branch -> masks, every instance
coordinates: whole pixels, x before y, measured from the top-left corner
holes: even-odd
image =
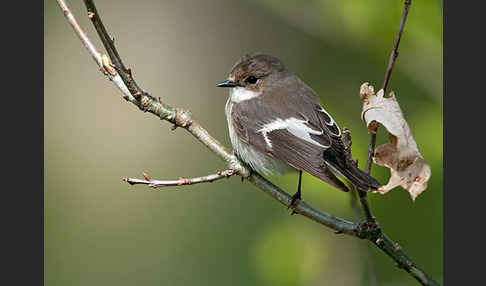
[[[411,0],[405,0],[403,13],[402,16],[400,23],[398,32],[394,42],[394,46],[392,51],[390,55],[389,62],[385,75],[382,88],[384,90],[384,94],[386,94],[386,90],[395,62],[395,61],[398,56],[398,48],[404,28],[405,23],[407,18],[409,9],[411,4]]]
[[[398,58],[398,48],[408,13],[410,5],[411,5],[411,0],[405,0],[404,9],[400,23],[398,32],[394,42],[394,46],[389,58],[389,62],[385,74],[382,88],[385,93],[397,56]],[[370,136],[370,143],[368,149],[368,154],[365,171],[369,174],[371,173],[372,162],[372,158],[374,154],[376,142],[378,126],[377,124]],[[366,218],[368,222],[373,223],[375,220],[371,213],[368,201],[367,200],[367,193],[361,190],[357,190],[358,196],[359,194],[361,204],[365,212]],[[372,263],[367,263],[368,267],[368,271],[370,274],[372,281],[376,285],[376,277],[373,265]],[[355,194],[351,192],[351,204],[356,214],[359,218],[357,207]],[[368,258],[370,254],[367,250]]]
[[[236,157],[232,154],[220,143],[215,139],[197,122],[193,119],[190,112],[179,108],[174,108],[162,102],[160,98],[156,99],[140,88],[133,79],[131,70],[125,67],[114,45],[114,41],[109,36],[97,11],[93,1],[84,0],[88,12],[88,16],[92,22],[116,69],[133,98],[133,100],[128,100],[145,112],[149,112],[159,117],[160,119],[169,121],[174,125],[173,129],[180,127],[184,128],[218,156],[229,164],[230,169],[234,170],[239,175],[246,177],[250,174],[249,170],[239,162]],[[59,3],[64,1],[58,0]]]
[[[403,14],[402,12],[402,17],[400,23],[398,32],[394,42],[394,46],[389,58],[389,61],[385,75],[382,87],[384,94],[386,94],[386,90],[396,59],[398,56],[398,48],[404,28],[405,23],[407,18],[409,9],[411,4],[411,0],[405,0]],[[372,162],[372,158],[374,154],[376,143],[377,130],[378,126],[375,126],[375,131],[371,133],[366,168],[366,172],[369,174],[371,171]]]
[[[117,87],[121,90],[124,95],[124,98],[128,100],[135,100],[132,96],[124,83],[121,78],[116,71],[114,71],[109,65],[105,65],[107,60],[106,55],[101,55],[97,50],[93,43],[89,39],[86,34],[79,25],[71,11],[65,2],[58,0],[58,4],[63,12],[64,15],[73,28],[76,34],[77,34],[81,41],[102,71],[110,80],[114,82]]]
[[[404,27],[408,14],[409,8],[411,4],[411,0],[405,0],[404,9],[400,23],[398,32],[394,42],[394,46],[389,58],[389,62],[386,70],[383,84],[382,88],[385,93],[395,62],[396,58],[398,57],[398,48],[401,38]],[[378,129],[378,125],[376,124],[373,129],[374,129],[370,136],[370,142],[368,150],[368,154],[365,171],[369,174],[371,173],[372,161],[373,156],[375,151],[377,134]],[[365,211],[366,217],[369,222],[373,222],[374,218],[371,213],[368,201],[367,200],[367,193],[362,190],[358,190],[360,201]]]
[[[291,196],[256,172],[252,172],[219,142],[208,133],[192,116],[190,112],[179,108],[174,108],[162,102],[160,98],[156,99],[138,87],[132,76],[131,70],[125,67],[114,45],[113,40],[109,37],[93,2],[89,0],[84,0],[88,11],[88,15],[96,29],[108,53],[113,64],[102,56],[93,58],[102,69],[104,74],[111,80],[117,76],[121,78],[125,87],[119,87],[124,94],[124,98],[138,107],[145,112],[149,112],[173,124],[175,128],[180,127],[186,130],[228,164],[228,171],[245,178],[261,190],[284,205],[288,207],[291,201]],[[363,223],[359,224],[353,223],[313,208],[299,199],[292,208],[295,212],[332,229],[336,232],[370,240],[395,261],[399,267],[404,269],[424,285],[438,285],[433,279],[406,256],[402,249],[386,236],[376,224]],[[75,31],[92,55],[98,53],[92,44],[88,46],[84,43],[91,43],[88,38],[75,19],[70,10],[63,0],[56,0]],[[136,183],[143,183],[152,182],[147,176],[145,181],[136,179],[126,179]],[[204,181],[203,177],[194,179]],[[123,91],[129,90],[129,96]]]
[[[363,245],[363,250],[366,254],[367,262],[365,263],[367,267],[369,284],[370,286],[374,286],[378,285],[377,281],[375,268],[375,264],[372,258],[369,245]],[[360,220],[361,218],[360,212],[360,208],[357,201],[356,195],[358,191],[354,185],[349,185],[350,193],[350,204],[355,216],[356,220]],[[346,149],[346,153],[349,157],[349,159],[357,164],[357,160],[353,159],[351,155],[351,151],[352,141],[351,133],[349,129],[343,126],[342,133],[342,138],[344,145]]]
[[[121,179],[131,185],[140,184],[148,185],[150,187],[156,188],[160,187],[189,185],[201,183],[212,182],[225,178],[228,178],[235,175],[234,171],[230,169],[225,170],[217,172],[216,174],[211,174],[203,177],[191,178],[180,178],[177,180],[163,180],[165,181],[157,180],[152,180],[145,172],[143,175],[145,180],[133,178],[126,178]]]
[[[238,160],[234,154],[230,152],[219,142],[208,133],[197,121],[193,119],[190,112],[179,108],[174,108],[162,102],[160,98],[156,99],[145,92],[134,90],[133,82],[130,73],[128,68],[124,77],[127,81],[121,82],[125,85],[125,89],[135,93],[128,99],[124,97],[128,101],[134,104],[145,112],[149,112],[155,115],[159,118],[174,124],[174,128],[180,127],[186,130],[220,158],[228,164],[228,168],[234,171],[236,175],[246,178],[260,189],[283,204],[288,207],[291,201],[291,196],[257,173],[253,172],[250,177],[250,170]],[[302,201],[297,201],[293,207],[295,212],[307,217],[321,224],[329,227],[333,229],[337,232],[352,235],[356,235],[358,227],[355,223],[344,220],[313,208]],[[57,0],[58,3],[66,17],[78,36],[83,40],[89,40],[86,34],[78,24],[64,0]],[[86,7],[92,7],[88,11],[88,16],[92,21],[95,26],[103,25],[94,5],[93,1],[85,1]],[[102,61],[101,66],[103,70],[109,69],[113,65]],[[123,68],[115,65],[115,73],[124,74]],[[111,39],[105,34],[99,36],[103,39]],[[112,41],[105,41],[105,45],[113,45]],[[97,28],[98,33],[106,29]],[[113,53],[113,57],[119,57],[118,53]],[[103,73],[111,79],[110,73]],[[131,89],[126,87],[131,85]]]

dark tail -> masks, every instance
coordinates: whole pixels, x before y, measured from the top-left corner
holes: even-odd
[[[381,185],[377,180],[359,168],[352,162],[343,158],[338,158],[337,153],[330,148],[325,151],[323,155],[326,162],[335,171],[336,171],[359,189],[365,191],[378,189]]]

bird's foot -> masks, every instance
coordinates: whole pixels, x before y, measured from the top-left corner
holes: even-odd
[[[301,194],[299,190],[298,192],[297,192],[292,196],[291,201],[288,207],[289,210],[291,207],[292,209],[295,204],[297,200],[301,200]],[[292,211],[291,215],[296,214],[295,210],[293,208],[292,210]]]
[[[248,166],[249,171],[249,175],[247,177],[243,177],[242,175],[241,180],[241,182],[244,182],[244,179],[247,179],[252,176],[255,171],[250,167]]]

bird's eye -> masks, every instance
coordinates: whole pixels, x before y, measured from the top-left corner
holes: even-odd
[[[249,84],[255,84],[258,80],[257,78],[253,76],[249,76],[246,80]]]

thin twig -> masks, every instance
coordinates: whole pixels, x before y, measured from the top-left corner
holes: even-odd
[[[402,16],[399,27],[398,32],[395,39],[393,49],[391,53],[389,58],[389,62],[385,74],[383,83],[382,88],[384,90],[384,94],[386,94],[386,88],[387,88],[396,59],[398,56],[398,49],[401,38],[403,32],[409,9],[411,4],[411,0],[405,0]],[[368,150],[368,155],[366,167],[366,171],[368,174],[371,172],[372,160],[376,144],[376,140],[378,128],[377,126],[371,133],[370,138],[370,142]]]
[[[128,177],[121,179],[131,185],[139,184],[143,184],[153,188],[172,186],[176,186],[189,185],[201,183],[212,182],[225,178],[228,178],[236,174],[232,169],[228,169],[223,171],[218,172],[215,174],[211,174],[206,176],[193,178],[180,178],[176,180],[152,180],[145,172],[143,175],[145,179],[128,178]]]
[[[373,132],[377,132],[377,128],[379,127],[376,127],[373,131],[370,136],[370,142],[368,150],[368,154],[365,171],[369,174],[371,173],[372,160],[374,153],[375,146],[376,144],[376,140],[377,134]]]
[[[385,92],[391,76],[396,59],[398,56],[398,47],[400,42],[404,27],[408,14],[409,8],[411,4],[411,0],[405,0],[403,14],[400,23],[398,32],[394,42],[394,46],[389,58],[389,62],[385,73],[384,80],[382,88]],[[378,129],[377,125],[372,131],[370,135],[370,142],[368,150],[368,155],[366,165],[366,171],[369,175],[371,173],[372,163],[372,159],[374,155]],[[368,221],[373,221],[374,219],[371,213],[368,201],[367,200],[367,193],[361,190],[358,190],[360,200],[366,214]]]
[[[60,0],[57,0],[58,4],[63,12],[64,15],[73,28],[75,32],[78,36],[83,44],[86,48],[102,72],[121,90],[124,95],[124,99],[135,100],[132,96],[126,86],[117,72],[105,65],[102,55],[98,51],[94,45],[80,26],[66,3]]]
[[[392,51],[390,55],[389,62],[384,78],[382,89],[384,90],[384,94],[386,94],[386,90],[396,59],[398,56],[398,48],[404,28],[405,24],[408,14],[411,3],[411,0],[405,0],[403,14],[402,12],[402,17],[400,23],[398,32],[394,42],[394,46]]]
[[[261,190],[274,198],[284,205],[289,206],[292,197],[256,172],[250,173],[249,169],[245,166],[219,142],[214,138],[198,123],[192,117],[189,111],[171,107],[142,91],[135,85],[129,69],[125,69],[111,39],[104,28],[96,27],[103,25],[93,1],[84,0],[88,10],[88,14],[107,49],[111,59],[114,63],[115,69],[122,74],[121,78],[135,100],[128,100],[140,108],[174,124],[174,126],[184,128],[228,164],[228,169],[234,170],[236,174],[246,178]],[[295,212],[339,232],[364,239],[370,240],[395,261],[399,267],[404,269],[424,285],[438,285],[428,274],[421,269],[391,240],[375,225],[364,223],[358,224],[344,220],[313,208],[299,199],[293,207]],[[57,0],[65,15],[69,9],[63,0]],[[74,27],[73,21],[68,21],[76,31],[82,31],[80,27]],[[110,70],[108,64],[102,63],[103,68]],[[108,41],[102,39],[110,39]]]
[[[371,212],[371,210],[367,201],[366,194],[366,190],[363,190],[357,189],[360,199],[365,215],[366,220],[370,223],[373,223],[375,220]],[[353,159],[351,155],[351,150],[352,140],[349,129],[348,130],[345,126],[342,131],[343,137],[342,135],[342,139],[346,149],[346,155],[350,161],[357,165],[357,160]],[[349,195],[354,196],[351,191]]]
[[[376,222],[375,221],[375,217],[372,214],[371,209],[368,202],[367,198],[367,194],[366,191],[365,191],[358,189],[358,193],[365,215],[367,222],[372,223]]]
[[[385,74],[383,83],[382,88],[385,92],[388,85],[395,62],[398,55],[398,48],[408,14],[409,8],[411,4],[411,0],[405,0],[402,16],[400,23],[398,32],[394,42],[394,46],[389,58],[389,62]],[[377,124],[371,133],[370,138],[370,142],[368,150],[368,154],[365,171],[369,174],[371,173],[372,161],[376,144],[378,128]],[[360,200],[369,221],[372,216],[370,212],[368,212],[370,208],[367,199],[367,194],[359,190],[357,191],[360,196]],[[373,263],[367,263],[370,282],[376,285],[376,276]],[[352,205],[356,212],[356,197],[352,194]],[[367,250],[367,254],[370,259],[371,253]]]
[[[115,47],[113,38],[109,36],[104,26],[93,2],[91,1],[84,1],[87,8],[88,14],[89,19],[93,22],[95,28],[109,56],[124,82],[130,92],[136,99],[140,99],[140,97],[144,92],[136,83],[131,76],[131,71],[125,67]]]
[[[363,245],[363,250],[366,254],[367,259],[366,264],[365,262],[367,268],[368,276],[367,275],[369,282],[367,285],[373,286],[378,285],[375,265],[369,245]],[[350,188],[350,201],[351,209],[352,207],[356,220],[360,220],[361,217],[360,212],[360,208],[358,204],[356,196],[357,192],[356,188],[352,185]]]
[[[369,245],[362,245],[364,252],[366,252],[367,260],[366,264],[368,273],[369,285],[373,286],[377,285],[377,279],[376,275],[375,264],[372,258]],[[356,195],[358,191],[354,185],[350,184],[349,186],[350,192],[349,191],[350,197],[350,204],[355,216],[356,220],[361,220],[361,209],[358,204],[357,200]],[[346,153],[350,160],[354,162],[357,166],[357,160],[353,159],[351,155],[353,153],[351,152],[352,140],[351,133],[349,129],[343,126],[342,133],[342,138],[346,149]]]

